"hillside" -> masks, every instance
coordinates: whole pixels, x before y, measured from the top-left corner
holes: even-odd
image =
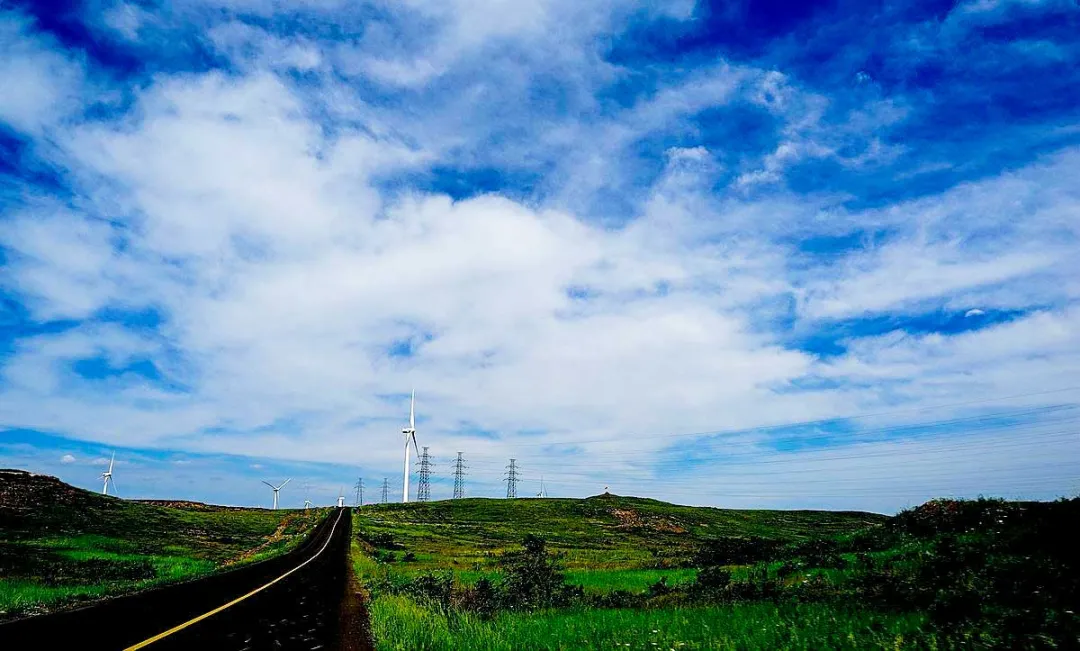
[[[745,511],[682,507],[653,501],[607,495],[583,500],[479,500],[365,507],[355,513],[354,567],[371,594],[372,631],[379,649],[655,648],[924,649],[980,648],[1039,649],[1080,648],[1080,576],[1072,531],[1080,511],[1080,499],[1039,502],[940,499],[889,517],[860,513]]]
[[[127,592],[210,573],[218,569],[276,555],[299,543],[318,519],[322,511],[309,512],[221,507],[191,503],[182,509],[104,496],[65,484],[57,478],[10,469],[0,471],[0,619],[58,608],[67,604]]]
[[[375,554],[412,554],[416,560],[407,567],[410,572],[449,567],[456,569],[464,580],[486,573],[496,553],[518,544],[526,534],[538,535],[564,556],[569,570],[672,568],[683,565],[703,540],[721,537],[762,537],[793,543],[810,537],[845,534],[887,521],[886,515],[856,512],[740,510],[675,505],[655,500],[606,494],[585,499],[522,499],[512,500],[473,498],[425,503],[370,505],[358,510],[355,529]]]

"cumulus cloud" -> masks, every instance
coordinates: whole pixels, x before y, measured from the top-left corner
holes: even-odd
[[[64,454],[60,459],[61,464],[70,464],[76,462],[76,457],[70,454]]]
[[[874,95],[834,98],[760,62],[720,60],[690,71],[675,68],[629,97],[610,98],[634,73],[602,60],[596,42],[629,20],[626,9],[534,2],[506,22],[503,8],[459,3],[397,7],[358,40],[327,41],[316,32],[294,34],[244,16],[273,11],[261,3],[239,3],[227,22],[198,23],[208,47],[229,62],[229,70],[163,72],[127,85],[124,108],[66,123],[49,108],[81,93],[81,63],[20,18],[2,47],[22,63],[0,66],[0,79],[34,80],[36,101],[0,107],[0,119],[31,135],[54,129],[41,160],[65,174],[73,200],[43,186],[11,202],[2,235],[5,271],[1,286],[37,326],[18,335],[0,370],[0,424],[131,446],[394,468],[409,389],[417,389],[422,444],[469,451],[479,468],[501,469],[505,457],[533,450],[532,467],[569,493],[614,476],[657,482],[668,469],[669,434],[728,430],[724,450],[745,456],[744,471],[778,454],[774,439],[754,428],[988,396],[1030,393],[1068,386],[1077,371],[1077,194],[1073,185],[1080,154],[1069,146],[1020,167],[912,198],[863,206],[790,184],[792,171],[824,163],[858,173],[890,165],[905,149],[887,139],[915,105]],[[986,319],[972,332],[858,331],[859,323],[971,307],[1022,312],[1008,324]],[[117,5],[106,22],[128,40],[144,40],[149,18]],[[796,341],[838,325],[852,332],[830,355]],[[457,194],[444,188],[478,170],[494,171],[504,185]],[[770,133],[742,151],[743,130],[707,131],[729,119]],[[902,443],[857,440],[850,433],[827,447],[862,444],[886,454]],[[870,472],[843,477],[875,485],[864,494],[901,490]],[[759,479],[728,486],[731,497],[767,493]],[[347,14],[343,4],[316,3],[295,10]],[[483,67],[477,61],[510,50],[526,54]],[[563,111],[529,99],[562,92]],[[578,17],[567,33],[551,34],[552,21]],[[825,458],[830,474],[856,470]],[[686,496],[678,482],[668,482],[666,496]],[[552,77],[561,81],[538,90],[529,84]],[[707,439],[698,452],[716,454]]]
[[[82,66],[76,58],[58,51],[54,41],[37,33],[29,19],[17,13],[5,11],[0,13],[0,120],[23,132],[35,135],[79,106],[83,80]]]

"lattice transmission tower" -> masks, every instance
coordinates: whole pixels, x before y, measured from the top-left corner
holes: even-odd
[[[467,467],[464,462],[463,453],[459,451],[455,462],[454,477],[454,486],[453,499],[460,499],[465,497],[465,487],[464,478],[467,473],[465,471]]]
[[[384,478],[381,491],[381,503],[386,504],[388,501],[388,489],[389,491],[388,483],[388,479]]]
[[[359,477],[355,486],[356,492],[356,499],[355,506],[361,506],[363,503],[363,479]]]
[[[422,454],[419,464],[419,482],[417,494],[417,501],[425,502],[430,500],[430,481],[431,469],[433,466],[428,452],[429,448],[426,446],[422,448]]]
[[[507,498],[516,498],[516,491],[518,479],[517,472],[516,459],[511,458],[508,466],[507,467],[507,473],[505,481],[507,482]]]

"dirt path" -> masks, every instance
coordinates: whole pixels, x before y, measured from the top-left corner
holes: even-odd
[[[347,582],[339,616],[341,636],[339,647],[341,651],[373,651],[375,647],[371,631],[369,614],[367,606],[368,600],[367,592],[363,587],[355,573],[354,567],[348,555],[352,546],[346,548],[347,568]],[[350,526],[350,542],[352,532]]]

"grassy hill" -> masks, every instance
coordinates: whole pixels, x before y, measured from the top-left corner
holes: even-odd
[[[683,507],[650,500],[606,495],[587,499],[462,500],[421,504],[366,506],[354,512],[354,566],[371,593],[372,629],[379,649],[654,648],[692,649],[765,648],[809,649],[832,648],[1080,648],[1080,576],[1072,531],[1080,514],[1080,499],[1043,503],[994,500],[936,500],[892,517],[863,513],[733,510]]]
[[[81,602],[204,575],[223,568],[266,558],[284,552],[299,543],[324,511],[304,511],[248,509],[184,503],[178,508],[105,496],[68,485],[55,478],[16,470],[0,470],[0,619],[45,612]]]
[[[887,521],[886,515],[854,512],[739,510],[681,506],[654,500],[606,494],[585,499],[467,499],[422,503],[369,505],[357,511],[355,528],[373,558],[402,560],[407,554],[410,561],[393,566],[395,574],[410,574],[439,569],[452,569],[461,581],[469,582],[491,573],[497,554],[518,545],[527,533],[545,538],[550,548],[562,555],[566,568],[586,585],[599,589],[612,582],[619,587],[640,586],[667,576],[672,579],[686,579],[691,573],[681,570],[702,540],[719,537],[757,536],[787,542],[804,540],[812,536],[843,534]],[[600,571],[606,573],[603,581],[598,583]]]

